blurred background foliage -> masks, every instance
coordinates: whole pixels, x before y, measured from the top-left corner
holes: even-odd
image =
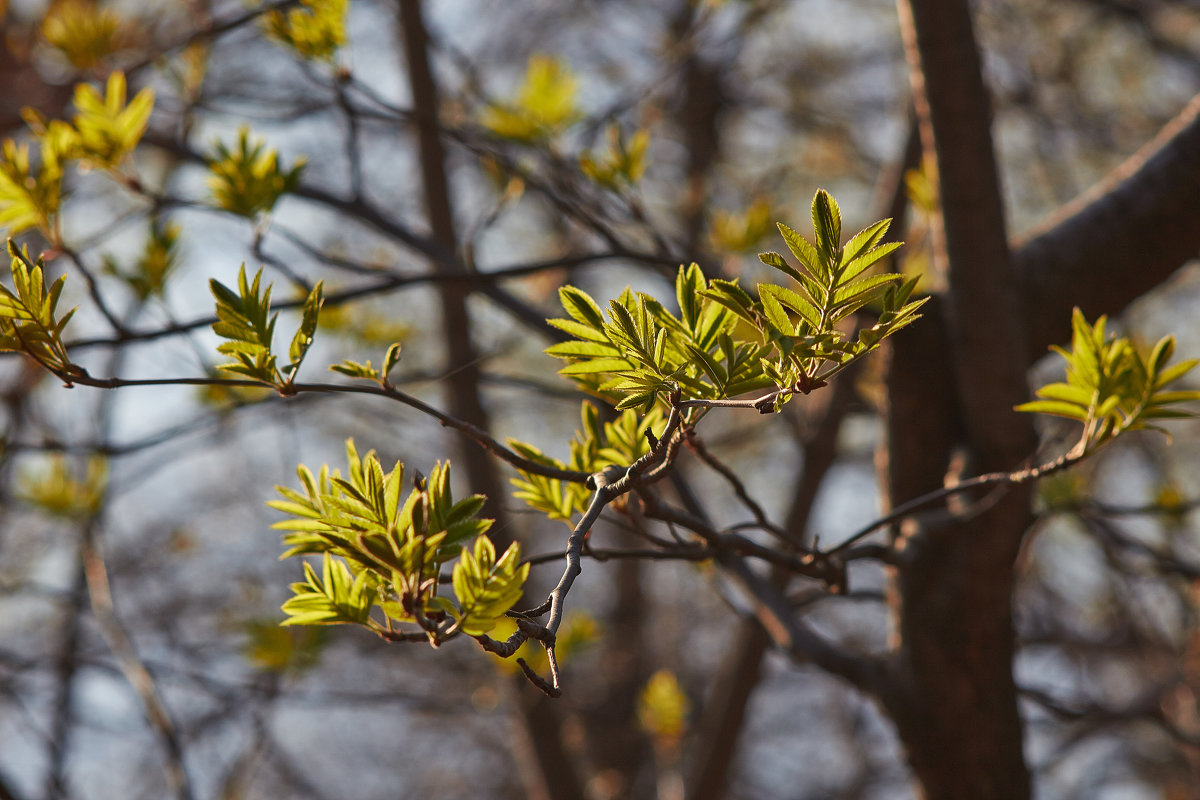
[[[864,0],[589,0],[577,3],[446,0],[426,8],[458,250],[476,290],[463,300],[471,332],[443,324],[438,286],[463,284],[428,267],[442,234],[427,227],[402,21],[394,2],[113,2],[11,0],[0,8],[0,130],[15,141],[0,164],[0,204],[33,198],[0,224],[54,253],[52,272],[79,270],[63,306],[82,305],[67,338],[93,375],[213,375],[218,358],[207,279],[233,283],[239,264],[264,265],[279,298],[304,295],[320,277],[346,300],[325,307],[309,363],[381,359],[388,343],[406,342],[393,382],[436,404],[464,369],[477,381],[493,427],[564,459],[580,411],[537,323],[558,314],[556,288],[568,280],[605,299],[628,285],[667,297],[677,265],[694,260],[746,283],[769,278],[753,254],[773,243],[775,219],[803,231],[814,186],[831,190],[855,231],[902,203],[905,272],[929,272],[928,227],[939,206],[935,167],[913,155],[907,79],[894,7]],[[431,420],[372,399],[282,398],[245,389],[65,390],[31,364],[10,355],[0,365],[0,796],[17,798],[540,797],[556,758],[588,798],[680,797],[695,755],[729,739],[728,798],[911,797],[913,789],[891,727],[870,702],[825,674],[775,657],[734,681],[749,697],[738,729],[707,731],[698,720],[729,677],[722,669],[743,607],[707,564],[604,559],[602,550],[638,544],[617,517],[592,533],[597,558],[588,562],[559,645],[570,670],[568,694],[550,710],[500,662],[462,643],[438,653],[375,641],[360,631],[276,627],[295,565],[282,564],[266,500],[300,462],[337,461],[346,436],[425,472],[462,444]],[[1173,448],[1136,435],[1039,488],[1040,519],[1022,557],[1016,605],[1028,756],[1040,797],[1191,797],[1200,781],[1200,519],[1200,427],[1177,424]],[[995,109],[994,127],[1010,228],[1015,236],[1116,168],[1200,91],[1200,3],[1144,0],[981,0],[973,5]],[[731,415],[708,430],[707,444],[745,479],[770,517],[786,512],[826,399],[819,392],[767,421]],[[872,453],[880,439],[877,370],[861,370],[806,529],[829,545],[879,514]],[[1182,357],[1200,355],[1200,276],[1194,264],[1130,308],[1116,324],[1137,343],[1175,333]],[[878,651],[888,632],[882,568],[854,573],[852,603],[836,606],[811,597],[811,619],[848,646]],[[561,551],[566,532],[497,491],[490,512],[532,558]],[[68,145],[27,125],[26,107],[53,121],[91,116],[103,156],[62,175],[55,160]],[[720,525],[744,516],[728,483],[697,468],[686,476]],[[145,672],[171,717],[154,721],[129,685]],[[86,571],[102,551],[116,613],[108,613]],[[454,338],[468,334],[473,363],[454,363]],[[557,576],[558,560],[532,571],[538,592]],[[131,85],[86,91],[120,68]],[[116,123],[96,122],[109,97]],[[147,124],[132,155],[129,132]]]

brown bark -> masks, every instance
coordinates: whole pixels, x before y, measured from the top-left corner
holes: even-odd
[[[1200,255],[1200,94],[1150,142],[1100,183],[1055,213],[1014,245],[1016,265],[1029,312],[1028,360],[1043,356],[1048,345],[1069,340],[1071,308],[1078,305],[1090,319],[1104,313],[1117,313],[1133,300],[1161,283],[1188,260]]]
[[[683,60],[679,82],[680,101],[676,111],[677,123],[686,154],[686,190],[682,207],[684,252],[692,259],[699,259],[707,250],[703,235],[705,228],[710,175],[721,156],[721,119],[726,106],[720,66],[708,63],[697,50],[694,38],[686,46],[689,50]],[[692,2],[683,2],[671,21],[670,34],[673,41],[685,41],[691,35],[699,6]]]
[[[457,241],[446,171],[446,157],[437,122],[439,103],[438,91],[428,61],[428,39],[421,16],[420,3],[415,0],[400,2],[400,13],[417,125],[418,147],[426,209],[433,239],[448,252],[456,252]],[[447,283],[437,287],[442,314],[442,337],[447,357],[446,398],[450,414],[489,430],[489,418],[480,398],[478,357],[472,341],[472,324],[465,305],[470,288],[457,283]],[[495,516],[499,510],[497,499],[503,496],[501,482],[493,465],[479,449],[468,444],[461,448],[460,455],[473,490],[489,496],[488,515]],[[445,271],[451,268],[448,263],[436,263],[434,268]],[[495,527],[503,530],[503,523]]]
[[[400,19],[413,102],[425,202],[433,239],[447,252],[456,253],[457,245],[444,149],[437,119],[439,99],[428,56],[429,42],[419,0],[400,0]],[[489,431],[490,421],[480,394],[478,357],[472,341],[472,327],[466,304],[470,289],[465,283],[449,282],[440,285],[438,291],[442,314],[442,330],[447,357],[446,400],[450,414]],[[530,788],[535,795],[543,790],[551,800],[575,800],[583,795],[583,785],[561,745],[559,715],[541,698],[531,705],[518,702],[537,763],[538,777],[543,786]],[[500,503],[505,494],[496,466],[474,443],[464,443],[459,453],[472,489],[489,497],[485,512],[496,520],[490,536],[501,551],[513,540]],[[434,262],[433,268],[448,271],[450,262]]]
[[[0,94],[0,133],[7,133],[23,126],[22,109],[31,107],[48,116],[58,116],[69,101],[72,90],[70,86],[54,86],[43,80],[31,62],[34,34],[32,29],[16,24],[11,15],[6,19],[0,14],[0,35],[3,39],[4,46],[0,47]]]
[[[990,109],[966,0],[901,0],[899,7],[923,144],[937,159],[944,232],[945,300],[924,325],[944,325],[945,337],[912,338],[893,359],[889,385],[893,440],[890,444],[891,503],[940,487],[956,443],[962,446],[972,471],[1013,468],[1034,449],[1030,422],[1011,410],[1026,395],[1023,328],[1017,283],[1007,244],[998,178],[990,133]],[[1027,491],[1011,491],[985,514],[936,529],[910,522],[902,532],[892,594],[897,642],[888,688],[881,698],[895,724],[926,798],[1022,798],[1031,793],[1011,664],[1016,642],[1010,609],[1014,559],[1031,518]]]
[[[644,589],[648,568],[636,559],[623,559],[611,565],[614,606],[604,620],[604,647],[600,657],[601,678],[593,687],[588,703],[580,709],[582,719],[586,720],[586,736],[589,764],[603,779],[610,798],[644,798],[653,796],[652,764],[654,751],[646,735],[638,725],[637,706],[639,696],[651,672],[646,631],[646,609],[650,601]],[[617,541],[626,546],[636,546],[641,543],[631,533],[623,533]]]
[[[939,529],[909,520],[895,541],[898,556],[889,595],[895,614],[893,661],[882,703],[894,721],[925,798],[1018,798],[1029,795],[1029,777],[1020,746],[1022,733],[1012,676],[1013,636],[1009,605],[1012,582],[1011,568],[1026,522],[1028,499],[1022,495],[963,525]],[[888,493],[891,503],[903,502],[939,485],[962,437],[954,375],[943,358],[949,346],[938,308],[933,308],[923,322],[892,342],[888,383]]]
[[[967,441],[982,470],[1010,468],[1029,454],[1034,439],[1027,419],[1011,414],[1012,405],[1026,397],[1023,324],[1018,287],[1010,259],[998,176],[990,131],[991,111],[966,0],[916,0],[899,4],[915,94],[926,98],[916,104],[924,148],[936,154],[945,233],[945,251],[949,303],[944,307],[961,400],[968,414],[965,419]]]

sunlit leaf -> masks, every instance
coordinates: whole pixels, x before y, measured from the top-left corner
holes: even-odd
[[[536,142],[555,136],[577,119],[579,115],[575,100],[578,83],[569,67],[559,59],[544,55],[534,55],[529,60],[523,81],[514,100],[489,105],[480,116],[480,124],[501,137],[530,142]]]
[[[268,37],[295,50],[303,58],[315,60],[333,61],[339,49],[346,44],[346,22],[349,0],[300,0],[298,8],[270,11],[263,16],[262,25]]]
[[[280,167],[276,150],[266,148],[263,141],[250,142],[248,127],[241,127],[237,145],[232,151],[222,143],[217,143],[214,157],[209,162],[210,176],[209,183],[218,206],[228,211],[251,219],[271,211],[282,195],[295,189],[306,162],[302,158],[295,161],[290,169]]]

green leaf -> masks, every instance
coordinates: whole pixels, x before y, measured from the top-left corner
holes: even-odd
[[[543,55],[532,55],[529,60],[524,81],[515,99],[509,102],[489,104],[480,117],[481,125],[501,137],[528,142],[537,142],[556,136],[579,117],[575,99],[578,82],[568,66],[559,59]]]
[[[1039,397],[1049,400],[1055,400],[1074,404],[1086,409],[1090,407],[1094,400],[1094,393],[1082,387],[1059,383],[1046,385],[1036,392]]]
[[[304,564],[305,582],[292,584],[293,597],[283,604],[282,610],[289,616],[282,625],[364,624],[368,621],[370,608],[376,594],[368,584],[368,574],[364,572],[354,577],[344,563],[325,553],[322,560],[322,573],[320,578],[309,563]]]
[[[319,280],[308,295],[303,307],[301,325],[294,336],[289,348],[289,358],[291,362],[291,372],[293,377],[313,341],[313,336],[317,328],[320,309],[323,303],[323,282]]]
[[[754,301],[735,281],[729,281],[721,279],[710,280],[709,288],[703,294],[730,310],[733,314],[757,327],[758,321],[753,311]]]
[[[62,339],[62,333],[74,313],[74,309],[59,317],[57,313],[57,305],[65,283],[65,276],[61,276],[47,287],[44,278],[44,262],[40,257],[36,263],[30,263],[27,255],[18,250],[10,238],[8,247],[11,260],[11,270],[13,289],[0,285],[0,350],[24,352],[45,367],[63,376],[74,368]]]
[[[127,284],[141,300],[163,296],[168,276],[174,273],[179,261],[179,249],[178,242],[181,229],[178,224],[171,222],[163,223],[156,219],[151,221],[141,255],[135,263],[132,272],[126,273],[120,270],[115,259],[106,256],[104,269],[106,273],[116,276]]]
[[[760,284],[759,289],[760,299],[764,313],[769,321],[775,328],[786,336],[793,336],[795,330],[786,312],[775,297],[770,291],[762,291],[766,286]]]
[[[386,378],[399,362],[401,354],[402,346],[402,342],[395,342],[391,344],[386,352],[380,378]]]
[[[573,286],[564,286],[559,289],[559,294],[562,305],[569,315],[578,322],[598,331],[604,328],[603,316],[600,308],[588,294]]]
[[[511,484],[515,487],[514,497],[525,502],[532,508],[546,514],[549,519],[559,519],[569,522],[575,511],[582,511],[588,500],[588,492],[582,484],[573,484],[519,470],[521,477],[510,479]],[[541,464],[561,469],[566,466],[563,462],[546,456],[534,446],[509,438],[508,445],[524,457]],[[578,460],[583,450],[578,435],[573,445],[577,457],[572,467],[581,471],[592,471]],[[583,405],[584,430],[589,431],[589,408],[593,418],[596,408],[586,401]],[[594,439],[596,434],[584,434]]]
[[[812,217],[817,249],[823,257],[825,263],[830,264],[836,263],[841,244],[841,214],[837,203],[825,190],[819,189],[814,197],[812,208]]]
[[[261,289],[262,268],[257,272],[252,282],[248,282],[244,263],[239,269],[237,293],[214,279],[210,280],[210,288],[217,302],[216,309],[218,320],[212,327],[216,334],[231,341],[218,347],[219,351],[236,359],[233,363],[219,364],[217,368],[244,375],[271,385],[280,386],[283,381],[275,366],[275,356],[270,352],[277,315],[270,313],[270,285],[265,290]]]
[[[1151,408],[1139,415],[1139,420],[1152,419],[1190,419],[1196,416],[1195,412],[1158,408]]]
[[[369,360],[364,364],[347,359],[339,364],[334,364],[329,366],[330,370],[343,374],[349,377],[377,381],[381,378],[380,371],[374,368]]]
[[[604,332],[573,320],[561,319],[547,319],[547,323],[578,339],[603,343],[609,343],[609,339]]]
[[[870,250],[846,264],[841,273],[841,281],[846,282],[852,280],[875,264],[880,260],[903,246],[903,242],[892,242],[874,248]]]
[[[889,229],[891,224],[891,219],[885,219],[877,222],[856,234],[846,243],[842,253],[842,262],[849,265],[862,254],[877,246]]]
[[[562,357],[601,357],[606,358],[619,357],[621,350],[607,341],[603,343],[592,341],[586,341],[574,340],[555,344],[547,348],[544,352],[551,356]]]
[[[154,103],[154,94],[151,88],[142,89],[126,106],[126,80],[123,72],[115,71],[108,76],[104,97],[88,83],[78,84],[75,89],[74,104],[78,112],[73,121],[78,135],[76,140],[77,154],[83,164],[104,169],[115,169],[135,148],[145,131]]]
[[[613,122],[607,126],[609,148],[607,154],[585,153],[579,157],[580,170],[591,180],[602,187],[616,192],[624,186],[632,186],[640,180],[646,167],[646,152],[649,142],[649,131],[642,129],[637,130],[627,144],[619,123]]]
[[[598,358],[590,360],[575,362],[567,365],[559,370],[559,374],[566,375],[581,375],[595,373],[618,372],[630,369],[630,365],[625,359],[607,358]]]
[[[455,503],[451,494],[449,464],[436,463],[428,480],[420,481],[401,505],[404,467],[399,461],[386,473],[373,450],[360,456],[352,439],[345,442],[348,474],[345,478],[323,466],[319,478],[302,466],[298,470],[304,493],[279,486],[283,499],[268,504],[289,516],[272,526],[286,531],[283,538],[289,548],[284,557],[320,551],[346,560],[357,573],[370,573],[370,585],[392,586],[386,605],[391,619],[402,619],[393,600],[405,608],[422,608],[436,602],[438,564],[456,556],[458,544],[487,531],[492,521],[476,517],[483,505],[483,497],[476,495]],[[304,602],[310,605],[318,601],[310,598]]]
[[[1019,406],[1020,411],[1037,411],[1071,417],[1084,422],[1084,430],[1075,451],[1082,453],[1100,446],[1126,431],[1150,427],[1145,422],[1151,419],[1193,415],[1189,412],[1163,407],[1200,399],[1200,392],[1186,390],[1166,392],[1160,390],[1189,371],[1198,362],[1192,361],[1172,366],[1166,365],[1174,351],[1174,344],[1169,337],[1159,341],[1149,355],[1144,358],[1136,352],[1128,339],[1106,336],[1106,318],[1102,316],[1091,326],[1077,307],[1072,314],[1072,348],[1068,351],[1053,347],[1066,361],[1066,382],[1051,384],[1038,390],[1038,396],[1044,400]]]
[[[232,213],[252,219],[270,212],[283,194],[294,191],[298,184],[305,163],[304,159],[298,159],[289,170],[279,166],[277,152],[266,148],[263,141],[249,142],[249,128],[243,126],[240,130],[236,148],[232,150],[217,142],[215,156],[209,162],[210,175],[209,183],[218,206]]]
[[[635,409],[645,413],[654,405],[657,399],[657,392],[642,392],[627,394],[616,406],[617,410]]]
[[[792,254],[799,260],[806,272],[812,275],[819,275],[823,273],[822,259],[817,250],[801,235],[783,223],[776,223],[778,228]],[[792,276],[799,278],[798,274]]]
[[[835,292],[829,304],[830,311],[840,312],[842,316],[851,313],[875,299],[882,296],[888,286],[901,281],[903,276],[895,273],[890,273],[862,278],[840,288]]]
[[[721,387],[727,379],[727,376],[716,361],[706,352],[693,345],[688,344],[689,351],[707,377],[711,380],[714,386]]]
[[[699,323],[702,307],[700,294],[707,286],[699,265],[693,262],[685,269],[681,264],[676,280],[676,297],[680,310],[681,319],[686,329],[694,334]]]
[[[516,603],[522,595],[524,583],[528,576],[529,564],[520,565],[520,545],[514,541],[497,562],[492,542],[483,535],[475,540],[473,552],[464,547],[452,573],[452,583],[459,608],[459,628],[471,637],[485,634],[494,628],[496,624]]]
[[[1157,392],[1152,395],[1151,404],[1155,406],[1200,400],[1200,391],[1190,390],[1182,390],[1170,392]]]
[[[346,22],[349,0],[300,0],[299,8],[269,11],[263,15],[262,24],[268,38],[292,48],[304,59],[333,61],[338,51],[346,42]]]
[[[0,229],[5,229],[10,236],[35,228],[41,231],[46,238],[52,240],[61,199],[64,164],[73,145],[70,141],[74,131],[65,123],[51,124],[52,128],[41,137],[41,162],[36,169],[31,163],[28,143],[18,144],[11,139],[4,140],[0,155]],[[52,135],[51,131],[63,131],[64,125],[68,136]]]
[[[801,273],[789,265],[783,257],[777,253],[773,252],[759,253],[759,258],[761,262],[778,270],[798,281],[802,280]]]
[[[1087,419],[1087,408],[1081,408],[1076,404],[1057,401],[1050,401],[1031,401],[1017,406],[1016,410],[1029,413],[1042,413],[1065,417],[1082,421]]]
[[[820,313],[816,307],[798,293],[790,289],[766,284],[759,284],[760,299],[764,294],[769,294],[776,300],[796,312],[816,330],[820,328]]]
[[[1155,372],[1154,388],[1157,390],[1181,378],[1193,369],[1200,361],[1196,359],[1190,359]]]

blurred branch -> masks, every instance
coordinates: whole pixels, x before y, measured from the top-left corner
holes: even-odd
[[[870,656],[849,654],[844,649],[821,638],[800,621],[785,599],[765,579],[751,571],[741,559],[730,554],[722,554],[718,560],[725,572],[731,576],[754,601],[754,613],[777,648],[799,663],[810,663],[868,693],[878,693],[884,689],[884,671],[882,662]]]
[[[503,445],[479,426],[445,413],[413,396],[388,385],[371,384],[351,385],[316,383],[293,383],[288,389],[298,394],[311,393],[332,393],[363,394],[386,397],[400,402],[438,420],[442,425],[462,432],[490,453],[524,471],[557,479],[580,483],[586,481],[589,476],[583,472],[558,469],[527,459]],[[71,376],[71,380],[80,385],[108,389],[142,386],[182,385],[257,388],[268,388],[261,382],[252,380],[190,377],[146,379],[98,378],[83,374]]]
[[[1049,344],[1068,340],[1071,307],[1078,306],[1091,316],[1117,313],[1200,253],[1200,225],[1196,225],[1196,209],[1200,207],[1200,95],[1196,96],[1160,133],[1101,182],[1056,211],[1039,226],[1014,243],[1016,263],[1028,312],[1028,363],[1040,358]]]
[[[44,796],[48,798],[65,798],[69,796],[66,783],[66,761],[69,750],[74,698],[73,694],[79,666],[82,615],[87,602],[87,589],[81,551],[79,563],[73,577],[73,583],[64,613],[65,619],[60,627],[55,658],[55,694],[52,702],[48,738],[48,763],[45,777]]]
[[[93,519],[85,523],[82,532],[81,553],[92,610],[104,640],[115,657],[124,677],[141,701],[146,718],[164,750],[167,782],[172,794],[180,800],[191,800],[194,796],[185,765],[183,746],[175,725],[152,676],[138,655],[132,641],[117,616],[112,597],[107,569],[97,536],[97,521]]]

